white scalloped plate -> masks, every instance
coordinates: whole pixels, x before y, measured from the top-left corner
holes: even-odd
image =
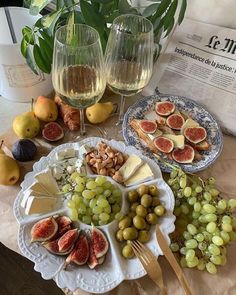
[[[86,266],[72,266],[66,270],[63,269],[65,258],[51,254],[39,244],[35,243],[30,244],[30,230],[34,222],[45,217],[52,214],[30,217],[25,216],[20,207],[20,203],[25,190],[34,182],[34,175],[38,173],[46,168],[55,161],[55,155],[57,151],[72,147],[77,150],[81,145],[86,144],[90,146],[94,146],[102,140],[118,150],[127,154],[136,154],[149,164],[155,176],[154,180],[148,182],[149,184],[153,183],[157,185],[160,191],[160,198],[167,210],[165,216],[160,219],[159,223],[162,231],[167,240],[170,241],[168,235],[174,231],[174,226],[175,216],[173,215],[174,203],[174,197],[172,191],[163,179],[158,165],[152,160],[143,156],[141,152],[131,146],[127,146],[122,142],[118,142],[114,140],[109,141],[96,137],[91,137],[83,140],[77,143],[67,143],[59,146],[52,150],[47,157],[42,157],[33,167],[33,171],[28,173],[21,185],[22,188],[17,197],[14,204],[14,213],[16,218],[20,225],[18,239],[19,246],[23,254],[29,259],[35,263],[34,269],[40,273],[44,279],[54,279],[60,288],[67,288],[73,291],[78,288],[80,288],[88,292],[95,293],[102,293],[110,291],[117,286],[124,280],[131,280],[143,277],[146,273],[140,263],[137,259],[125,260],[121,255],[121,246],[116,240],[114,234],[117,229],[117,222],[115,221],[107,225],[100,227],[105,233],[109,241],[110,247],[105,262],[96,269],[91,270]],[[162,252],[156,240],[153,226],[151,230],[151,239],[146,245],[153,251],[156,256],[162,255]],[[124,211],[126,202],[125,198],[126,192],[135,187],[127,189],[123,189],[123,203],[122,207]],[[56,213],[60,212],[66,214],[67,208],[60,208]],[[82,230],[90,227],[80,222],[80,227]]]

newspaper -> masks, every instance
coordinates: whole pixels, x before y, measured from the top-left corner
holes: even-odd
[[[148,95],[153,94],[158,86],[158,91],[162,93],[179,95],[188,97],[198,102],[204,106],[214,115],[220,124],[224,132],[236,136],[236,30],[221,27],[203,23],[189,19],[185,19],[181,26],[177,27],[169,41],[164,52],[160,57],[154,71],[151,81],[142,94]]]

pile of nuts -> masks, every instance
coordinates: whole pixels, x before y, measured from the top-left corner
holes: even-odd
[[[100,175],[106,176],[110,176],[111,177],[118,182],[122,182],[122,179],[120,179],[120,176],[118,171],[125,162],[127,160],[126,156],[122,153],[116,150],[110,146],[103,142],[102,142],[97,145],[97,148],[91,151],[87,154],[85,158],[88,165],[91,169],[93,173]]]

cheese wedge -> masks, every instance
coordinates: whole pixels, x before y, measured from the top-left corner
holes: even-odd
[[[139,168],[143,163],[142,159],[135,155],[130,155],[126,162],[124,164],[119,170],[119,172],[122,177],[124,182],[132,176]]]
[[[43,187],[47,192],[48,194],[52,194],[54,195],[58,193],[59,191],[59,189],[57,183],[55,179],[52,175],[51,170],[47,170],[35,176],[35,178]]]
[[[51,196],[53,197],[54,195],[47,191],[39,182],[36,182],[32,184],[29,188],[30,189],[34,192],[38,193],[39,194],[47,196]]]
[[[27,215],[36,214],[40,214],[50,212],[54,210],[57,202],[56,198],[41,197],[29,196],[29,199],[28,197],[26,205],[25,210],[25,214]]]
[[[140,167],[125,183],[125,186],[129,187],[127,186],[137,185],[139,184],[153,179],[154,177],[153,173],[150,167],[146,162],[145,164]]]
[[[187,119],[181,128],[180,134],[181,133],[182,134],[184,134],[184,130],[187,128],[192,127],[198,127],[199,125],[199,123],[190,118],[188,119]]]
[[[23,197],[20,204],[22,208],[25,208],[27,203],[27,201],[32,192],[32,190],[31,189],[27,189],[24,193]]]
[[[185,141],[185,137],[182,135],[165,134],[164,134],[163,137],[165,137],[173,141],[175,149],[176,148],[183,149],[184,147]]]

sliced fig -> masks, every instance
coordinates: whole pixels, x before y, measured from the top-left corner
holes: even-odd
[[[93,227],[91,231],[91,239],[93,244],[93,248],[96,258],[99,258],[103,256],[107,253],[109,246],[109,244],[103,232],[97,228],[95,227]]]
[[[172,151],[172,156],[173,158],[176,162],[184,164],[191,163],[193,162],[195,154],[194,149],[189,145],[185,145],[183,149],[174,149],[173,153]]]
[[[100,265],[104,263],[106,256],[106,255],[103,256],[98,259],[98,264]]]
[[[71,226],[72,222],[70,218],[66,216],[57,216],[59,217],[54,217],[58,225],[58,230],[55,236],[54,238],[53,236],[53,239],[57,239],[59,238],[69,230],[71,229]]]
[[[157,120],[156,118],[157,123],[161,125],[165,125],[166,123],[166,118],[159,115],[157,115]]]
[[[139,124],[140,124],[140,127],[143,132],[147,133],[151,133],[151,134],[155,132],[157,128],[157,123],[155,121],[147,120],[141,120]]]
[[[183,134],[184,134],[184,130],[189,127],[198,127],[199,125],[199,123],[190,118],[187,118],[181,129],[180,133]],[[183,114],[182,115],[183,117]]]
[[[173,114],[171,115],[167,118],[166,123],[169,127],[175,130],[180,130],[184,123],[185,122],[184,119],[181,115],[177,114]]]
[[[93,247],[92,241],[90,237],[89,242],[89,257],[87,261],[87,263],[90,269],[94,269],[99,263],[97,258],[94,252]]]
[[[47,250],[53,254],[58,255],[66,255],[70,253],[73,249],[74,248],[74,244],[72,244],[70,248],[66,249],[68,250],[64,252],[60,252],[59,250],[58,241],[60,239],[57,239],[52,241],[44,243],[43,244],[43,245]]]
[[[162,136],[158,137],[153,140],[153,142],[156,148],[160,151],[164,153],[169,153],[173,150],[174,146],[174,144],[172,140]]]
[[[192,143],[197,144],[201,142],[206,139],[207,135],[205,128],[198,126],[200,127],[190,127],[185,129],[184,131],[184,135],[188,141]]]
[[[46,140],[51,141],[57,141],[64,137],[64,132],[62,128],[58,123],[54,122],[49,122],[51,123],[46,124],[43,129],[42,131],[42,135]]]
[[[74,263],[78,265],[84,265],[87,261],[89,257],[89,248],[88,241],[85,234],[82,232],[80,234],[78,239],[73,250],[67,258],[65,264],[65,269],[67,265],[71,263]]]
[[[34,224],[34,225],[31,230],[31,242],[37,242],[39,241],[44,242],[49,240],[56,234],[58,229],[58,225],[56,221],[53,217],[49,217],[44,219],[43,219]]]
[[[68,231],[65,234],[59,238],[58,243],[59,250],[60,252],[64,252],[71,248],[71,246],[75,243],[79,236],[79,234],[78,229],[72,229]]]
[[[175,110],[175,106],[172,102],[166,101],[162,101],[164,102],[157,102],[155,108],[156,113],[161,116],[168,116],[174,112]]]

